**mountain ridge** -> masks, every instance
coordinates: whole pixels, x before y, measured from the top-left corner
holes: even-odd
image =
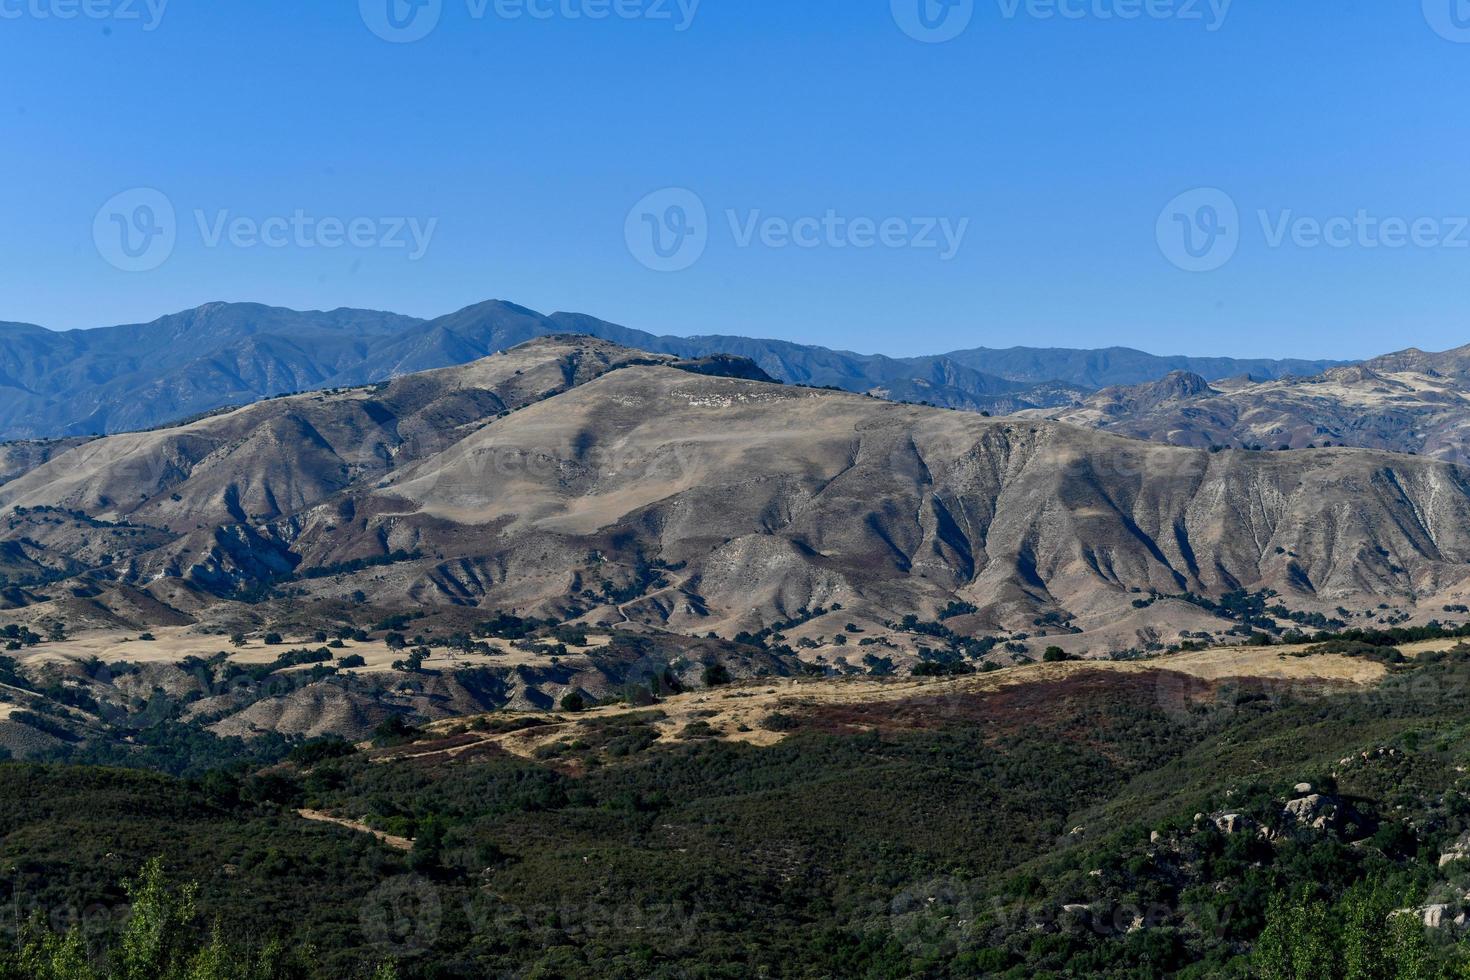
[[[298,391],[374,383],[399,375],[471,361],[541,336],[575,331],[640,349],[689,358],[726,354],[747,357],[779,381],[865,392],[994,414],[1073,405],[1120,370],[1126,378],[1164,374],[1190,359],[1129,353],[1123,366],[1113,366],[1117,353],[1016,348],[1007,359],[974,351],[906,358],[867,355],[780,340],[723,335],[664,337],[572,312],[546,315],[504,300],[489,300],[431,320],[371,310],[296,311],[259,304],[212,302],[146,323],[59,332],[21,323],[0,328],[0,438],[13,440],[108,434],[148,428],[207,411]],[[1202,359],[1213,367],[1246,365],[1258,371],[1281,372],[1307,362],[1242,361]]]
[[[1070,406],[1020,412],[1027,417],[1042,417],[1102,429],[1135,438],[1177,445],[1298,450],[1335,445],[1426,455],[1463,464],[1470,459],[1470,345],[1441,352],[1427,352],[1411,348],[1352,365],[1335,367],[1309,377],[1290,376],[1264,381],[1238,377],[1210,384],[1199,378],[1166,391],[1165,381],[1102,389]]]

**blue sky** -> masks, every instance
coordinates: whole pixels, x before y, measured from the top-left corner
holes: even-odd
[[[966,0],[947,13],[938,0],[512,0],[434,0],[421,11],[393,0],[413,42],[388,27],[387,0],[332,0],[137,0],[0,0],[0,317],[63,329],[143,320],[212,300],[252,300],[301,308],[368,307],[432,316],[493,296],[541,309],[582,311],[660,333],[747,333],[899,355],[982,345],[1133,346],[1165,353],[1361,357],[1411,345],[1439,349],[1470,342],[1470,179],[1470,5],[1456,0]]]

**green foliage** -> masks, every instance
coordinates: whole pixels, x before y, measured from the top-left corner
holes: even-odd
[[[1440,878],[1436,857],[1470,827],[1460,768],[1470,761],[1470,725],[1463,718],[1470,663],[1454,655],[1399,666],[1370,694],[1236,680],[1181,690],[1179,675],[1079,670],[986,694],[916,684],[907,702],[807,704],[798,696],[764,724],[790,736],[769,748],[720,741],[698,713],[676,738],[660,738],[659,711],[601,712],[574,718],[487,717],[475,727],[496,734],[553,724],[561,727],[542,759],[526,761],[464,735],[461,753],[417,745],[395,762],[341,743],[292,745],[294,764],[261,769],[259,764],[190,781],[85,768],[0,765],[0,908],[116,900],[109,870],[158,855],[199,884],[188,955],[213,948],[219,962],[238,944],[316,950],[321,975],[363,978],[378,970],[383,952],[363,933],[364,898],[413,874],[436,899],[436,931],[396,968],[406,980],[471,976],[772,977],[1438,977],[1462,958],[1453,944],[1427,936],[1414,915]],[[1304,780],[1352,811],[1338,826],[1295,825],[1282,814],[1293,785]],[[415,840],[398,853],[362,832],[296,819],[296,805],[365,820],[370,827]],[[95,970],[119,937],[82,936]],[[401,718],[379,733],[393,745],[421,734]],[[65,963],[65,931],[35,949]],[[1212,818],[1240,814],[1248,830],[1224,834]]]
[[[161,980],[183,974],[189,961],[189,930],[195,925],[197,886],[190,885],[176,892],[170,891],[165,881],[161,860],[154,859],[146,865],[137,879],[125,886],[132,907],[115,957],[118,980]]]
[[[476,631],[478,635],[504,639],[515,640],[528,638],[545,624],[533,618],[528,620],[502,611],[493,619],[480,624]]]
[[[291,762],[301,766],[309,766],[333,759],[338,759],[355,754],[356,750],[352,744],[340,738],[333,736],[305,742],[292,750],[286,758]]]
[[[1435,962],[1417,911],[1399,911],[1408,898],[1374,881],[1354,885],[1334,905],[1313,897],[1311,886],[1301,888],[1293,897],[1279,893],[1271,899],[1266,925],[1252,957],[1253,974],[1264,980],[1315,980],[1320,977],[1339,977],[1345,980],[1429,980],[1449,974]]]
[[[413,673],[421,672],[430,653],[429,649],[423,646],[419,646],[413,649],[406,658],[393,662],[392,666],[394,670],[399,671]]]
[[[0,977],[16,980],[271,980],[278,977],[303,977],[315,972],[305,957],[287,957],[279,945],[271,943],[252,951],[229,944],[218,925],[207,931],[198,907],[198,885],[190,884],[175,888],[168,883],[160,859],[147,861],[136,878],[123,884],[129,905],[125,921],[117,932],[107,936],[105,946],[94,954],[77,928],[58,935],[37,918],[26,927],[13,958],[0,951]]]
[[[381,747],[400,745],[413,741],[422,735],[422,731],[408,722],[404,715],[395,714],[389,716],[375,728],[373,738],[374,744]]]
[[[716,738],[720,733],[705,720],[694,720],[683,727],[679,732],[677,738],[684,740],[699,740]]]
[[[956,618],[967,615],[972,615],[979,612],[978,607],[971,603],[962,601],[951,601],[947,607],[939,614],[940,621]]]
[[[915,677],[949,677],[970,675],[976,673],[976,668],[962,661],[954,660],[949,661],[929,660],[924,660],[914,665],[910,674]]]
[[[93,980],[98,976],[92,967],[85,944],[79,932],[74,930],[61,937],[46,930],[38,923],[33,923],[29,928],[14,962],[6,968],[4,955],[0,953],[0,976],[10,976],[32,980]]]
[[[296,569],[293,578],[308,580],[351,574],[370,568],[384,567],[395,564],[416,561],[424,556],[418,551],[395,550],[386,554],[304,569]]]

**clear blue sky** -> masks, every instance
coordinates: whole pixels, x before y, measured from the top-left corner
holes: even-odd
[[[976,0],[968,28],[945,44],[915,40],[917,0],[702,0],[685,30],[677,0],[535,0],[553,16],[497,16],[495,0],[443,0],[436,27],[419,41],[393,44],[373,34],[389,0],[170,0],[155,25],[145,0],[0,0],[0,318],[68,328],[144,320],[213,300],[258,301],[301,308],[372,307],[431,317],[492,296],[546,310],[576,310],[662,333],[748,333],[900,355],[982,345],[1134,346],[1164,353],[1360,357],[1410,345],[1439,349],[1470,342],[1470,246],[1454,219],[1470,212],[1470,36],[1440,0],[1236,0],[1221,23],[1206,0],[1059,0],[1078,17],[1045,17],[1045,0]],[[158,189],[176,211],[176,242],[157,269],[126,273],[104,259],[105,201],[137,187]],[[639,262],[637,202],[669,186],[691,190],[708,214],[699,261],[670,273]],[[928,217],[968,223],[957,250],[852,245],[847,233],[798,228],[815,247],[780,246],[780,228],[741,240],[755,216],[890,220],[895,245],[919,233]],[[333,249],[208,239],[221,216],[259,222],[300,212],[310,218],[367,219],[361,243]],[[1212,272],[1183,271],[1167,230],[1207,230],[1198,196],[1165,214],[1175,196],[1199,187],[1223,189],[1239,212],[1233,258]],[[1368,248],[1374,234],[1355,231],[1329,248],[1296,226],[1274,247],[1268,217],[1426,220],[1419,245]],[[437,219],[423,255],[373,245],[397,218]],[[574,20],[601,4],[637,16]],[[87,2],[93,16],[57,17]]]

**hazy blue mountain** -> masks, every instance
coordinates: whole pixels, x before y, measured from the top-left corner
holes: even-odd
[[[790,383],[837,387],[857,391],[918,378],[963,389],[972,394],[998,395],[1021,391],[1029,385],[978,372],[942,355],[899,359],[876,355],[868,355],[784,341],[720,335],[685,337],[657,336],[602,321],[588,315],[557,313],[548,318],[564,332],[586,334],[627,346],[685,357],[700,357],[724,352],[752,360],[771,376]]]
[[[215,303],[143,324],[54,332],[28,325],[0,325],[0,435],[10,438],[92,434],[143,428],[224,405],[240,404],[281,393],[331,385],[332,378],[358,364],[387,339],[419,325],[422,321],[389,313],[355,310],[300,312],[251,304]]]
[[[996,412],[1067,406],[1106,385],[1152,381],[1182,369],[1213,378],[1244,374],[1272,378],[1288,373],[1314,374],[1335,363],[1157,356],[1121,348],[1093,351],[982,348],[945,355],[895,358],[743,336],[663,337],[580,314],[558,313],[547,316],[506,301],[487,301],[433,320],[355,309],[303,312],[252,304],[213,303],[145,323],[57,333],[32,324],[0,323],[0,438],[13,439],[101,434],[151,427],[227,405],[238,405],[285,393],[374,382],[405,374],[468,362],[545,335],[583,333],[629,347],[691,359],[726,353],[747,358],[779,381],[849,390],[967,410]]]
[[[1212,380],[1248,375],[1257,380],[1273,380],[1289,375],[1308,377],[1351,362],[1326,360],[1268,359],[1240,359],[1221,357],[1162,356],[1122,347],[1088,350],[1017,347],[1006,349],[982,348],[951,352],[946,357],[975,370],[1017,381],[1031,382],[1060,381],[1096,389],[1118,385],[1140,384],[1161,379],[1174,372],[1188,372]]]

